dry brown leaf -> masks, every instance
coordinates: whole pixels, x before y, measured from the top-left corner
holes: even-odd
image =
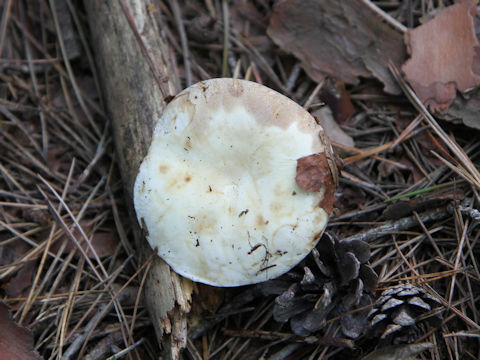
[[[465,0],[446,8],[430,21],[414,29],[406,31],[405,39],[407,50],[412,56],[402,67],[408,81],[423,103],[433,112],[445,112],[455,98],[457,89],[464,92],[480,84],[480,76],[474,73],[474,63],[478,61],[478,52],[480,44],[475,36],[474,19],[476,7],[473,1]]]
[[[40,356],[34,349],[33,338],[31,332],[27,328],[17,325],[13,320],[6,305],[0,302],[0,359],[5,360],[41,360]]]
[[[322,208],[330,214],[332,213],[335,202],[336,201],[334,193],[335,189],[335,182],[331,172],[330,166],[325,152],[320,154],[314,154],[297,159],[296,177],[295,179],[298,186],[308,192],[317,192],[325,188],[324,196],[319,205]]]
[[[379,79],[384,85],[384,90],[389,93],[399,94],[400,90],[386,66],[388,59],[398,66],[403,63],[405,56],[405,51],[401,35],[384,22],[359,0],[285,0],[276,4],[267,32],[277,45],[299,58],[302,62],[302,66],[312,79],[319,82],[328,75],[350,84],[357,84],[359,76]]]

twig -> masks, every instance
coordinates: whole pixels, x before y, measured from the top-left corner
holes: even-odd
[[[144,338],[141,339],[127,348],[120,351],[114,354],[113,356],[108,358],[107,360],[114,360],[122,357],[127,354],[131,351],[133,350],[144,342]]]
[[[342,241],[351,241],[360,240],[370,242],[386,235],[394,232],[403,231],[418,225],[418,218],[415,216],[410,216],[396,221],[385,224],[380,226],[361,233],[359,233],[343,239]],[[441,220],[449,216],[449,212],[445,209],[435,209],[419,216],[419,218],[423,223],[428,222]]]
[[[303,105],[304,108],[307,109],[309,108],[313,101],[315,97],[324,85],[324,81],[322,79],[322,81],[318,83]]]
[[[475,179],[472,178],[472,177],[463,167],[458,165],[459,164],[454,165],[439,155],[439,154],[432,150],[431,153],[436,157],[446,166],[453,172],[455,173],[468,182],[475,186],[477,185]]]
[[[186,34],[181,11],[177,0],[170,0],[170,5],[171,5],[179,33],[181,43],[183,60],[185,68],[186,82],[186,87],[192,85],[192,76],[190,60],[190,55],[189,51],[187,35]]]
[[[361,0],[364,4],[381,17],[388,23],[392,26],[399,31],[403,33],[407,31],[408,29],[402,24],[392,17],[387,13],[381,9],[376,5],[369,0]]]
[[[228,75],[228,62],[229,40],[229,34],[230,30],[229,19],[229,11],[228,2],[227,0],[223,0],[222,2],[222,6],[224,31],[223,46],[222,65],[222,77],[227,77]]]
[[[106,314],[113,306],[113,302],[110,302],[106,305],[101,305],[96,313],[85,326],[78,337],[72,342],[61,358],[63,360],[67,360],[73,357],[74,355],[85,341],[89,333],[96,327],[98,323]]]
[[[300,73],[301,69],[301,64],[298,60],[293,67],[287,80],[285,86],[285,88],[287,92],[291,92],[294,87]]]
[[[369,157],[380,152],[387,150],[389,150],[396,141],[391,141],[384,144],[378,146],[374,148],[366,150],[355,148],[343,146],[343,148],[358,153],[358,155],[351,156],[342,160],[345,164],[349,164]],[[418,129],[417,130],[410,132],[411,133],[407,135],[400,141],[404,141],[413,137],[424,129]],[[334,145],[340,145],[335,143],[334,143]]]
[[[413,121],[402,131],[395,141],[392,142],[390,146],[389,150],[392,150],[394,148],[408,136],[422,121],[423,120],[423,116],[421,115],[417,115]]]
[[[472,219],[475,223],[480,223],[480,211],[477,209],[470,207],[468,207],[461,205],[459,207],[460,212],[465,215],[466,215]]]
[[[99,341],[89,352],[85,357],[84,360],[96,360],[105,359],[105,355],[112,353],[112,349],[122,340],[122,336],[121,332],[117,331],[109,334]],[[116,359],[117,357],[116,355],[110,358]]]

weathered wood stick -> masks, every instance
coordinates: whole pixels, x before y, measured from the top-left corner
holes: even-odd
[[[178,80],[172,70],[170,52],[162,34],[159,13],[148,6],[148,2],[137,0],[100,1],[96,0],[85,0],[96,63],[105,101],[107,115],[111,119],[117,154],[125,188],[126,198],[134,231],[136,251],[139,261],[145,261],[152,253],[137,224],[134,214],[132,196],[133,186],[139,166],[150,145],[153,127],[163,110],[166,96],[175,94],[179,91]],[[190,281],[178,276],[157,256],[150,268],[144,291],[145,303],[150,313],[156,332],[158,340],[165,350],[164,357],[177,358],[180,350],[186,344],[186,315],[189,311],[193,285]]]

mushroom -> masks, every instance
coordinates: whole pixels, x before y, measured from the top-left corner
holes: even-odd
[[[222,78],[203,81],[182,91],[166,107],[155,128],[151,145],[140,167],[134,187],[134,202],[137,218],[152,248],[178,273],[194,281],[216,286],[237,286],[261,282],[282,275],[298,263],[311,251],[326,226],[329,213],[322,206],[326,196],[332,197],[334,184],[327,169],[328,181],[324,181],[325,166],[315,178],[313,188],[308,178],[304,187],[301,180],[303,166],[299,159],[308,160],[303,177],[317,174],[314,163],[325,164],[330,147],[320,135],[322,129],[308,112],[288,98],[262,85],[244,80]]]

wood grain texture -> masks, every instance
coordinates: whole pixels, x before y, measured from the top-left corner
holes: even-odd
[[[139,166],[149,147],[155,122],[160,117],[165,105],[164,97],[168,95],[175,95],[179,89],[178,80],[174,75],[169,57],[170,53],[161,31],[161,19],[158,9],[149,8],[148,3],[140,0],[107,1],[85,0],[93,48],[104,97],[107,115],[111,120],[118,160],[125,187],[125,193],[135,237],[135,249],[140,263],[149,258],[153,252],[142,235],[133,212],[133,186]],[[155,258],[149,272],[144,291],[145,303],[151,315],[158,339],[165,350],[163,356],[167,358],[177,358],[181,347],[186,344],[186,315],[190,309],[191,297],[193,286],[190,281],[178,276],[159,258]]]

